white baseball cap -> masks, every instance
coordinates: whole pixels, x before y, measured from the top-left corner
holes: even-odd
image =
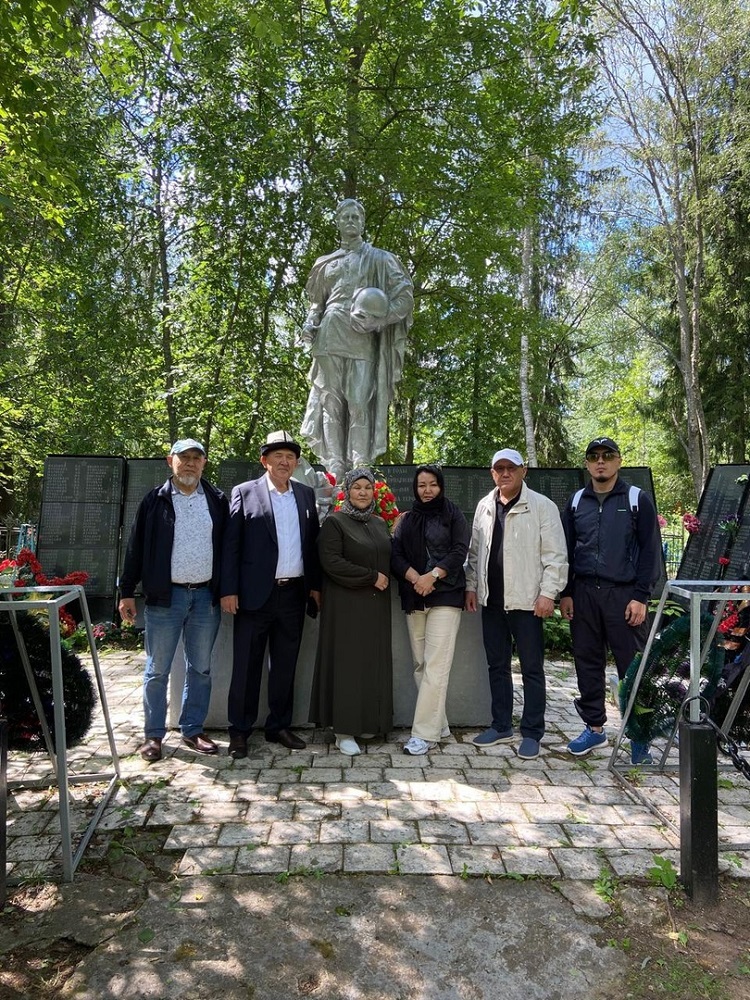
[[[493,468],[498,461],[504,459],[519,467],[520,467],[525,465],[524,459],[519,452],[513,449],[504,448],[498,451],[494,455],[491,462],[491,468]]]

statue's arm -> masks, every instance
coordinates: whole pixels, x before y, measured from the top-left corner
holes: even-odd
[[[386,291],[389,301],[389,310],[385,325],[390,325],[412,316],[414,306],[413,291],[413,284],[410,277],[397,258],[390,254],[387,263],[387,271],[388,287]]]
[[[309,310],[301,331],[302,339],[307,343],[312,344],[314,341],[319,329],[320,323],[324,310],[324,305],[312,304]]]

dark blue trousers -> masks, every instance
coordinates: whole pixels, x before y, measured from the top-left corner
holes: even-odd
[[[603,726],[606,722],[606,674],[607,650],[611,650],[619,678],[623,678],[636,653],[643,650],[649,631],[648,618],[641,626],[633,627],[625,621],[625,611],[632,597],[633,585],[597,584],[576,580],[573,589],[573,619],[571,623],[571,636],[580,697],[575,702],[575,706],[583,721],[590,726]]]
[[[524,703],[520,726],[521,736],[541,740],[545,730],[546,686],[544,670],[544,649],[543,620],[527,610],[505,610],[494,607],[483,607],[482,612],[483,639],[488,665],[492,705],[492,727],[500,733],[512,729],[513,687],[511,660],[514,640],[518,653],[522,676]]]
[[[274,587],[268,601],[257,611],[239,610],[235,616],[233,638],[233,668],[228,699],[229,735],[248,735],[256,722],[266,646],[269,652],[268,702],[269,713],[265,723],[266,734],[272,735],[291,726],[292,717],[295,671],[303,630],[305,606],[305,595],[303,582],[301,578],[282,587]]]

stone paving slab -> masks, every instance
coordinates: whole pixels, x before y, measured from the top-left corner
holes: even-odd
[[[581,728],[572,704],[576,689],[570,664],[549,662],[548,730],[539,759],[521,762],[511,744],[480,750],[470,742],[478,729],[459,729],[424,758],[403,755],[404,730],[365,744],[361,755],[350,759],[337,752],[328,732],[304,730],[308,748],[294,753],[253,734],[247,760],[233,761],[226,756],[227,733],[211,733],[223,750],[219,757],[199,757],[181,745],[178,732],[167,735],[162,761],[147,766],[136,752],[141,739],[141,661],[138,655],[117,653],[101,658],[121,765],[121,782],[102,816],[85,858],[103,857],[110,840],[138,829],[154,831],[181,876],[307,872],[523,875],[580,880],[595,879],[604,866],[621,875],[644,876],[657,853],[679,862],[679,840],[663,818],[679,823],[679,787],[674,750],[664,773],[646,768],[630,771],[632,785],[624,784],[608,769],[609,753],[598,753],[577,761],[564,752],[565,742]],[[33,877],[59,877],[61,870],[57,790],[51,786],[10,790],[7,869],[10,883]],[[728,771],[719,791],[719,832],[723,868],[730,867],[735,877],[750,877],[750,786],[740,776]],[[112,770],[100,714],[86,740],[69,754],[69,767],[75,774]],[[10,752],[9,780],[41,783],[52,774],[46,755]],[[74,830],[83,831],[105,786],[92,782],[70,787]],[[609,705],[611,738],[617,733],[617,708]]]

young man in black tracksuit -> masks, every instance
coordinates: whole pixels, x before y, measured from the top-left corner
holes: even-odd
[[[568,545],[569,578],[560,600],[560,613],[570,621],[574,657],[580,697],[575,702],[576,709],[586,725],[582,733],[568,744],[568,751],[579,757],[608,744],[605,731],[606,663],[608,647],[614,657],[619,677],[624,676],[635,654],[644,648],[648,633],[647,605],[659,575],[660,538],[655,507],[650,497],[640,490],[635,504],[628,484],[618,476],[622,461],[618,445],[609,437],[600,437],[591,442],[586,451],[586,465],[591,478],[589,485],[571,497],[561,517]],[[632,759],[635,764],[651,762],[647,744],[632,744]]]

